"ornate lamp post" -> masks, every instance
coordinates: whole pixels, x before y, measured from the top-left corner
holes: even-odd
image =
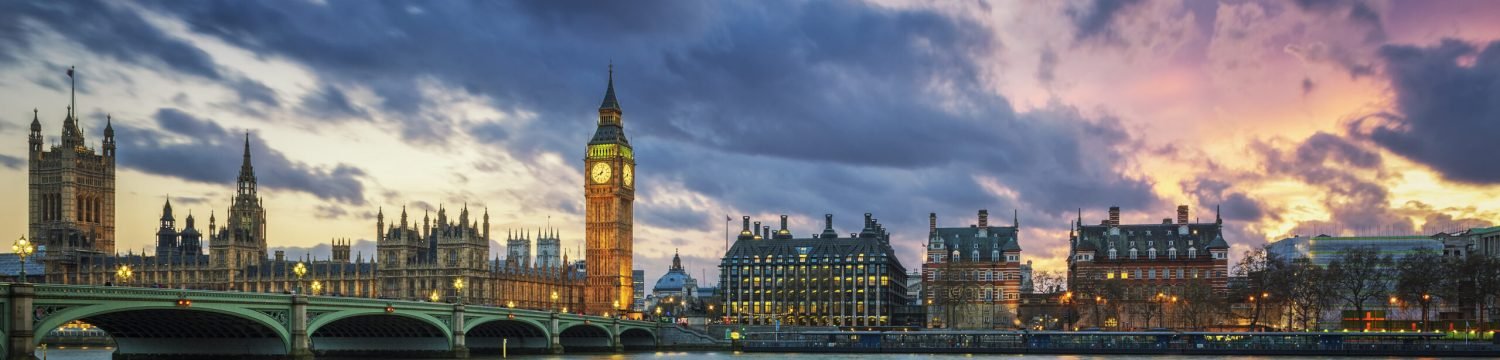
[[[311,295],[318,295],[322,292],[323,284],[318,280],[314,280],[311,284]]]
[[[553,304],[552,308],[555,312],[557,309],[557,301],[559,296],[557,292],[558,291],[553,290],[550,295],[550,298]]]
[[[437,302],[441,299],[440,294],[438,290],[432,290],[428,298],[429,302]]]
[[[613,309],[615,309],[615,311],[620,311],[620,304],[619,300],[614,300],[613,303]],[[605,315],[607,317],[609,316],[609,312],[606,312]]]
[[[129,282],[133,276],[133,272],[132,268],[128,265],[122,265],[124,264],[118,266],[115,273],[116,283],[119,284],[125,284]]]
[[[307,272],[307,268],[304,263],[299,262],[291,269],[297,278],[297,293],[302,293],[302,280]]]
[[[465,283],[462,277],[456,277],[453,282],[453,286],[455,290],[455,298],[458,303],[463,303],[463,288],[465,287]]]
[[[35,252],[35,246],[22,235],[13,243],[12,250],[18,257],[21,262],[21,268],[19,274],[20,279],[17,281],[21,283],[26,283],[26,277],[25,266],[27,258]]]

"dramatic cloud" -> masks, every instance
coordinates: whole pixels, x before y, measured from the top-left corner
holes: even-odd
[[[1363,42],[1370,44],[1376,44],[1383,43],[1387,37],[1384,25],[1380,15],[1367,1],[1361,0],[1296,0],[1295,5],[1304,10],[1317,13],[1343,16],[1347,21],[1365,28],[1367,32]]]
[[[1481,50],[1469,43],[1450,39],[1429,47],[1391,45],[1383,48],[1379,54],[1385,62],[1385,75],[1389,77],[1395,98],[1395,113],[1373,116],[1351,125],[1351,132],[1371,140],[1392,152],[1432,167],[1449,180],[1466,183],[1485,184],[1500,184],[1500,170],[1492,156],[1495,139],[1500,136],[1500,74],[1500,42],[1491,42]]]
[[[1117,17],[1125,10],[1141,2],[1140,0],[1090,0],[1085,8],[1070,8],[1065,12],[1072,20],[1075,26],[1075,40],[1080,42],[1091,40],[1096,40],[1108,42],[1115,42],[1121,40],[1111,27]]]
[[[157,67],[170,72],[182,72],[210,79],[220,79],[220,74],[211,56],[201,49],[181,39],[167,35],[159,28],[149,23],[137,12],[110,2],[85,1],[54,2],[10,1],[0,3],[0,62],[15,62],[17,54],[27,53],[30,48],[41,45],[34,43],[39,31],[49,31],[74,42],[89,51],[125,62]]]
[[[0,165],[14,170],[23,170],[26,164],[27,160],[22,158],[16,157],[0,154]]]
[[[198,118],[174,108],[161,108],[154,114],[159,130],[116,124],[120,166],[149,173],[197,182],[231,186],[239,171],[245,144],[245,133],[224,128],[212,120]],[[326,200],[333,200],[355,205],[364,205],[364,186],[360,178],[365,176],[364,171],[351,165],[341,164],[331,169],[319,168],[289,159],[285,154],[267,146],[262,139],[252,134],[249,139],[254,168],[260,186],[305,192]]]

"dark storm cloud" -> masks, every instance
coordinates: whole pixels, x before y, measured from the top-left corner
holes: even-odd
[[[249,104],[258,104],[270,107],[278,107],[280,103],[275,90],[258,81],[248,78],[240,78],[230,82],[228,86],[234,91],[241,102]]]
[[[0,166],[14,170],[22,170],[26,164],[27,160],[17,157],[6,155],[0,154]]]
[[[160,29],[146,21],[138,12],[107,2],[85,1],[0,1],[0,62],[15,62],[19,54],[23,54],[34,46],[35,37],[41,29],[49,30],[92,52],[126,62],[162,68],[168,72],[182,72],[210,79],[219,79],[220,75],[211,57],[204,51],[180,39],[166,34]],[[27,26],[34,24],[40,27]]]
[[[1043,48],[1039,58],[1036,77],[1038,81],[1044,84],[1050,84],[1055,78],[1055,70],[1059,59],[1055,51],[1050,46]]]
[[[1070,8],[1064,12],[1072,20],[1075,27],[1075,41],[1081,42],[1091,40],[1096,40],[1108,42],[1119,41],[1119,37],[1111,27],[1118,15],[1128,8],[1142,2],[1138,0],[1092,0],[1083,8]]]
[[[1280,218],[1267,212],[1264,204],[1240,191],[1231,190],[1231,180],[1220,178],[1218,174],[1204,174],[1190,180],[1185,180],[1179,184],[1184,192],[1193,195],[1197,203],[1200,214],[1206,214],[1205,210],[1212,211],[1217,207],[1222,217],[1228,220],[1251,222],[1257,222],[1268,216],[1274,219]]]
[[[1405,215],[1390,207],[1390,191],[1381,184],[1355,173],[1361,169],[1380,170],[1382,161],[1379,155],[1346,138],[1327,133],[1319,132],[1295,143],[1295,147],[1287,151],[1263,143],[1253,144],[1252,149],[1263,157],[1262,167],[1267,175],[1290,177],[1306,184],[1320,188],[1322,196],[1319,200],[1330,213],[1329,224],[1349,229],[1391,229],[1396,232],[1413,230],[1413,223]],[[1303,224],[1313,226],[1317,224]]]
[[[121,166],[163,176],[174,177],[190,181],[231,186],[238,175],[244,149],[245,134],[237,130],[225,129],[212,120],[202,119],[173,108],[158,109],[154,117],[160,130],[132,126],[122,122],[115,122],[119,144],[119,160]],[[362,177],[366,175],[361,169],[345,164],[340,164],[331,169],[315,167],[289,159],[282,152],[269,148],[260,137],[252,134],[249,138],[255,173],[260,186],[305,192],[326,200],[332,200],[355,205],[364,205]]]
[[[301,108],[303,112],[328,120],[338,121],[363,118],[369,115],[364,109],[353,103],[343,91],[335,87],[325,84],[324,86],[307,94],[301,101]]]
[[[1303,10],[1316,13],[1342,16],[1350,22],[1366,28],[1367,33],[1364,42],[1368,44],[1378,44],[1384,42],[1387,37],[1381,15],[1365,1],[1361,0],[1296,0],[1295,4]]]
[[[1350,125],[1350,131],[1357,136],[1368,139],[1392,152],[1431,167],[1448,180],[1476,184],[1500,184],[1500,168],[1492,156],[1495,139],[1500,137],[1500,42],[1492,42],[1479,49],[1475,45],[1458,40],[1448,39],[1438,44],[1426,47],[1399,45],[1387,45],[1378,52],[1385,63],[1384,74],[1389,78],[1395,99],[1394,113],[1369,117]]]
[[[545,151],[574,152],[579,138],[593,128],[590,111],[602,93],[603,64],[613,58],[628,130],[639,144],[660,144],[657,149],[639,151],[657,157],[715,149],[757,160],[792,159],[775,163],[778,174],[796,174],[799,186],[811,187],[802,199],[822,199],[823,204],[861,202],[872,192],[935,190],[932,196],[962,204],[994,204],[974,182],[971,175],[994,176],[1039,208],[1054,212],[1100,204],[1139,205],[1156,201],[1146,181],[1119,175],[1113,161],[1125,156],[1115,149],[1131,136],[1103,120],[1086,119],[1064,105],[1033,113],[1017,113],[984,85],[978,58],[996,51],[997,40],[979,26],[926,11],[898,11],[842,2],[810,2],[761,7],[761,3],[646,3],[642,4],[453,2],[421,3],[418,10],[336,1],[327,4],[289,3],[274,7],[248,2],[169,3],[161,9],[180,14],[194,30],[261,53],[284,55],[312,66],[327,83],[362,83],[383,99],[382,110],[405,112],[427,102],[415,85],[422,79],[434,79],[490,98],[500,108],[536,112],[542,121],[497,132],[482,124],[468,135],[523,154]],[[740,184],[703,165],[724,160],[696,156],[656,163],[655,173],[679,178],[691,188],[736,204],[783,204],[788,201],[741,190]],[[887,181],[868,180],[868,169],[945,170],[951,175]],[[406,131],[423,126],[409,138],[446,137],[449,130],[431,128],[436,121],[402,120]],[[1100,4],[1108,18],[1118,7]],[[721,16],[774,12],[778,16]]]

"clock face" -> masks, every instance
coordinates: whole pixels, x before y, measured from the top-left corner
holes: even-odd
[[[608,163],[602,162],[597,162],[590,169],[590,177],[594,182],[602,184],[609,180],[612,174],[611,167]]]
[[[623,168],[623,178],[625,185],[629,186],[633,186],[633,166],[628,164]]]

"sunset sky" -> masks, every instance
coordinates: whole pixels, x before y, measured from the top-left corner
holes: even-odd
[[[1024,258],[1043,270],[1062,271],[1069,223],[1081,208],[1085,222],[1097,223],[1112,205],[1123,207],[1123,222],[1155,223],[1185,203],[1206,222],[1220,205],[1234,253],[1295,233],[1390,234],[1427,233],[1500,223],[1500,3],[1489,1],[683,1],[550,1],[422,2],[324,1],[0,2],[0,140],[0,219],[0,235],[20,236],[26,229],[26,131],[36,108],[49,144],[58,141],[68,100],[67,66],[78,67],[78,104],[87,141],[98,147],[106,114],[112,114],[118,142],[117,241],[122,252],[150,247],[162,203],[169,195],[180,217],[191,211],[201,224],[228,209],[246,130],[266,203],[270,246],[326,258],[330,238],[350,238],[367,258],[373,254],[376,210],[383,207],[389,220],[405,206],[413,218],[441,206],[491,212],[494,254],[508,229],[560,228],[567,249],[580,249],[583,235],[583,152],[593,130],[611,61],[627,133],[638,157],[634,263],[654,282],[679,248],[691,273],[715,279],[727,216],[769,221],[788,213],[794,235],[820,231],[822,213],[833,213],[838,232],[856,232],[866,211],[888,226],[905,267],[919,269],[928,212],[937,212],[940,226],[968,226],[982,208],[1003,223],[1018,209]]]

